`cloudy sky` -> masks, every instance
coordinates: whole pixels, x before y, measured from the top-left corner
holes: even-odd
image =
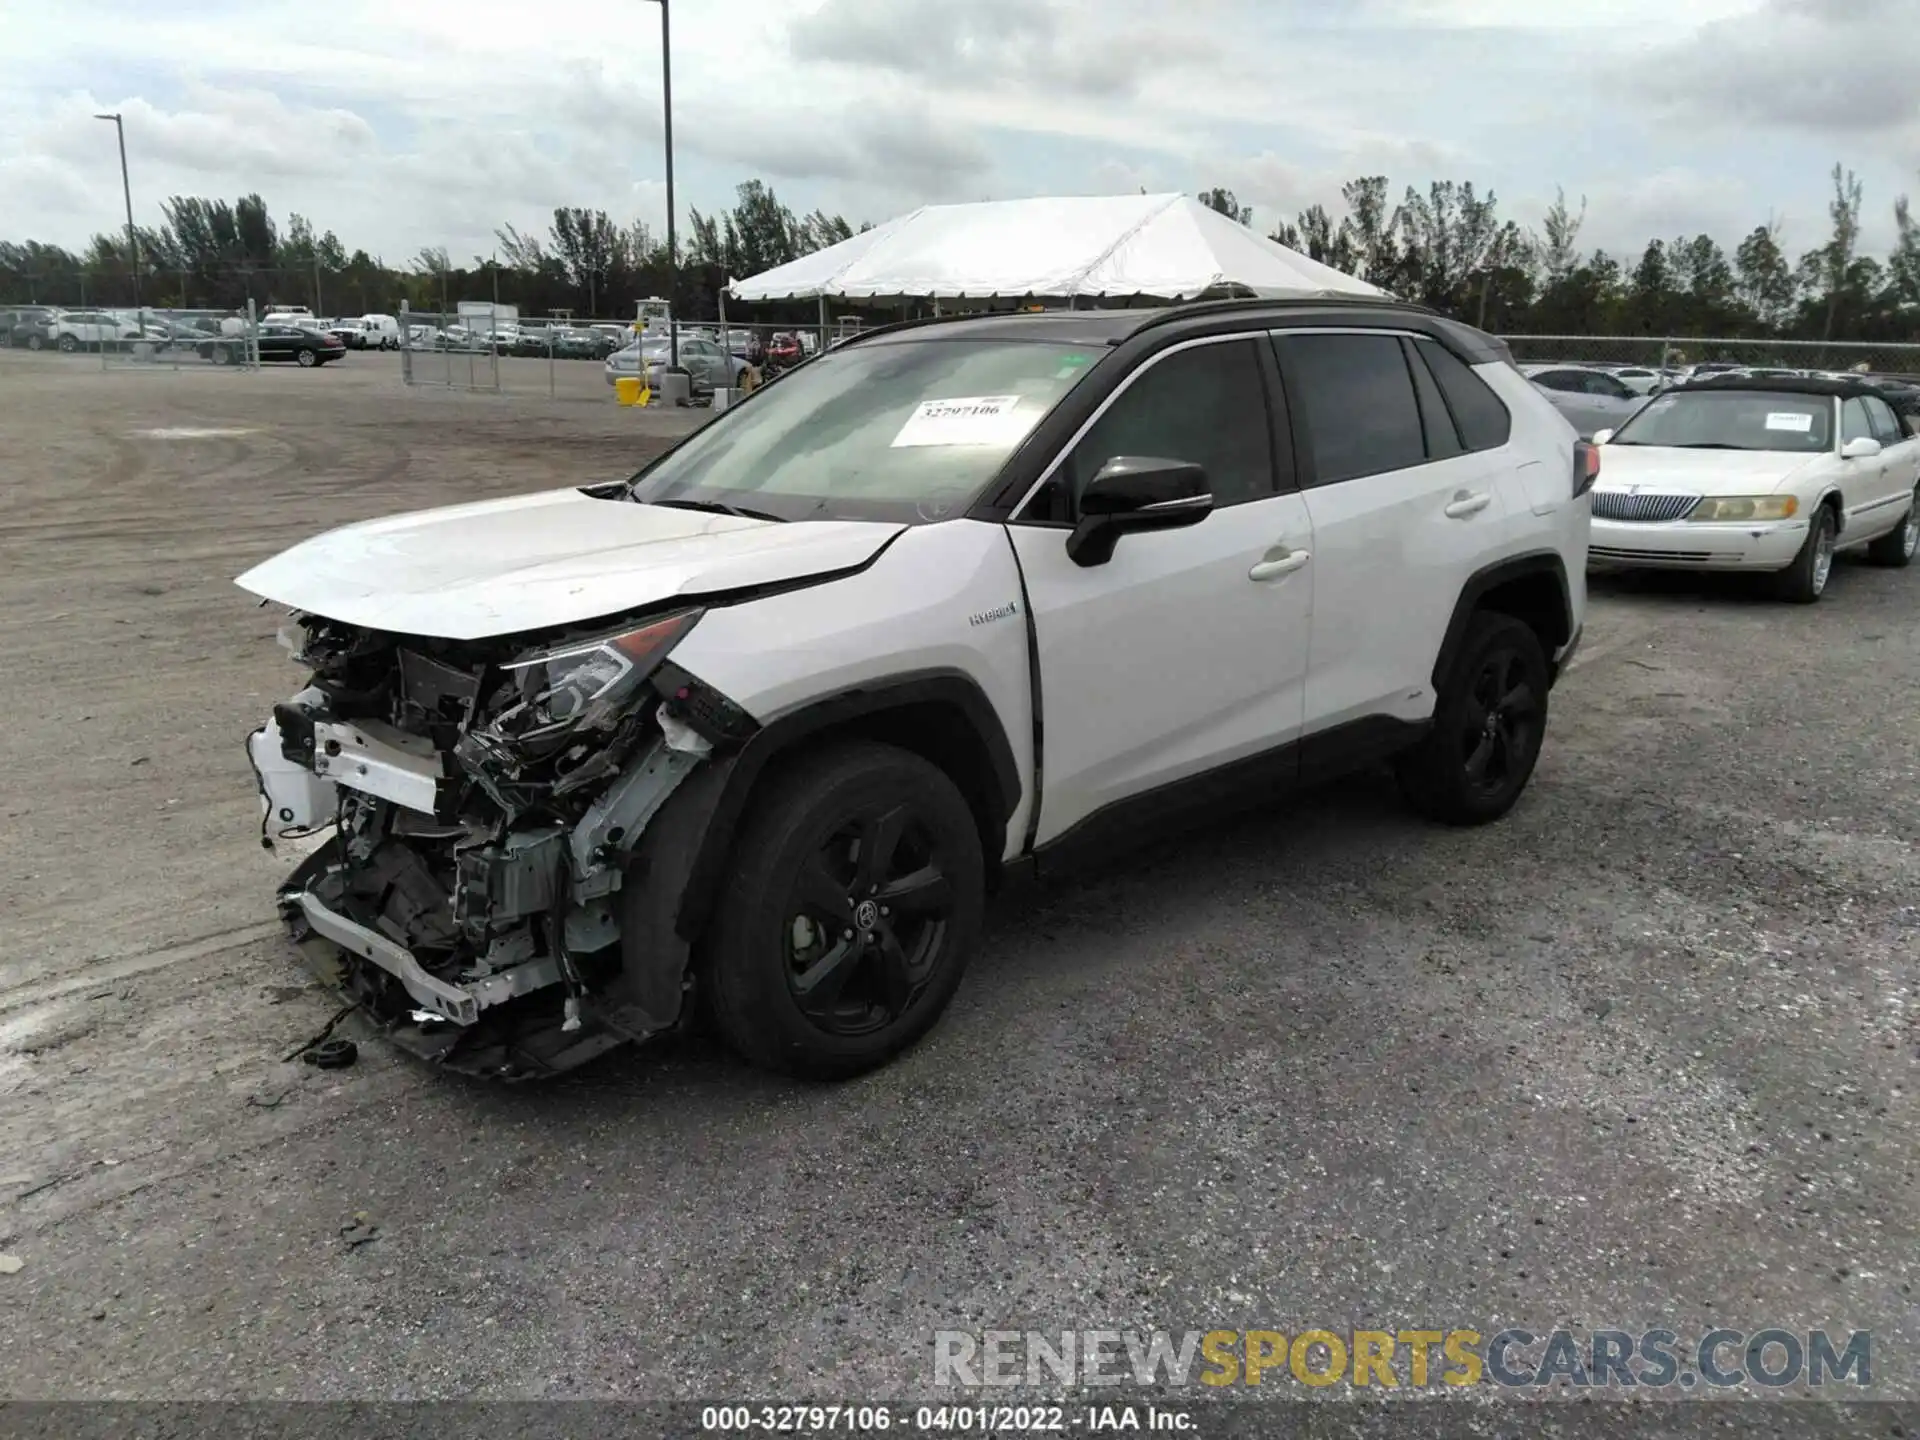
[[[1868,245],[1886,243],[1894,195],[1920,184],[1920,33],[1906,0],[774,0],[673,0],[676,169],[681,207],[724,208],[738,180],[762,176],[789,205],[878,221],[922,203],[1056,193],[1234,188],[1265,229],[1360,173],[1386,173],[1396,188],[1454,177],[1497,190],[1506,213],[1535,225],[1558,185],[1590,204],[1584,243],[1636,251],[1650,236],[1707,230],[1728,244],[1774,215],[1792,253],[1821,241],[1831,164],[1842,159],[1864,179]],[[557,204],[663,221],[659,7],[630,0],[0,0],[8,83],[0,89],[0,237],[78,243],[121,218],[114,134],[93,112],[124,112],[137,219],[156,223],[166,195],[263,193],[278,218],[296,210],[395,264],[434,244],[460,258],[489,251],[502,221],[538,231]]]

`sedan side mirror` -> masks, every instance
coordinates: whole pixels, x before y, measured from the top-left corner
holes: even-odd
[[[1604,428],[1597,431],[1592,438],[1592,443],[1597,446],[1603,446],[1609,443],[1616,432],[1611,428]]]
[[[1120,456],[1109,459],[1089,482],[1079,501],[1080,520],[1067,541],[1066,553],[1077,565],[1088,567],[1108,562],[1121,535],[1191,526],[1206,518],[1214,506],[1204,469],[1192,462],[1149,457]]]
[[[1882,453],[1882,445],[1878,440],[1871,437],[1858,437],[1846,442],[1840,450],[1840,457],[1844,460],[1852,460],[1874,458]]]

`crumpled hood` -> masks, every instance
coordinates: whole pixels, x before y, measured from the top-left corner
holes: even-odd
[[[574,488],[380,518],[347,526],[303,542],[237,577],[237,585],[268,600],[339,621],[397,633],[457,639],[482,639],[580,622],[685,597],[797,580],[863,565],[905,527],[892,523],[841,521],[775,522],[590,497]]]
[[[1684,449],[1610,444],[1601,448],[1601,470],[1595,489],[1621,492],[1635,485],[1650,493],[1695,494],[1707,496],[1769,494],[1803,468],[1827,458],[1824,453]]]

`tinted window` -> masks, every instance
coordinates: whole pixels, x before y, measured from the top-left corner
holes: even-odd
[[[1465,452],[1453,419],[1430,371],[1411,341],[1403,341],[1403,354],[1408,358],[1425,435],[1428,459],[1437,460],[1451,458]]]
[[[1864,402],[1874,437],[1884,445],[1900,443],[1902,436],[1900,427],[1888,405],[1878,398],[1868,398]]]
[[[1103,464],[1119,455],[1143,456],[1196,462],[1204,468],[1216,506],[1228,506],[1274,493],[1271,435],[1264,384],[1254,340],[1234,340],[1170,353],[1138,374],[1082,439],[1063,468],[1076,498]]]
[[[1842,421],[1841,444],[1860,438],[1874,438],[1864,401],[1857,398],[1845,400],[1842,409]]]
[[[1571,393],[1579,393],[1583,388],[1583,378],[1577,372],[1565,371],[1546,371],[1534,373],[1529,377],[1533,383],[1544,388]]]
[[[1487,384],[1464,362],[1436,341],[1423,337],[1415,341],[1416,352],[1425,360],[1439,386],[1456,423],[1462,440],[1469,452],[1493,449],[1506,444],[1510,435],[1511,419],[1503,403]]]
[[[1314,459],[1314,483],[1324,485],[1419,465],[1426,461],[1426,447],[1412,379],[1397,336],[1347,334],[1343,335],[1283,335],[1275,338],[1296,418],[1304,423]]]

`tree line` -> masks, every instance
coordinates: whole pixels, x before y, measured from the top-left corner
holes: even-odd
[[[1274,229],[1270,238],[1385,289],[1501,334],[1671,336],[1898,342],[1920,338],[1920,229],[1903,194],[1893,204],[1896,243],[1884,259],[1861,252],[1862,184],[1851,171],[1834,166],[1825,242],[1792,259],[1783,248],[1777,221],[1755,227],[1730,254],[1706,234],[1651,239],[1637,257],[1585,249],[1579,241],[1588,210],[1584,198],[1572,207],[1561,190],[1537,232],[1499,215],[1497,197],[1466,182],[1433,182],[1424,193],[1410,186],[1395,203],[1386,176],[1361,177],[1342,187],[1343,215],[1315,203]],[[1201,201],[1245,225],[1253,215],[1228,189],[1203,191]]]
[[[1894,201],[1895,243],[1884,258],[1861,251],[1862,185],[1853,172],[1834,166],[1826,241],[1793,259],[1785,252],[1777,222],[1757,226],[1729,254],[1708,234],[1651,239],[1636,258],[1581,245],[1588,206],[1559,194],[1537,231],[1501,216],[1496,195],[1469,182],[1437,181],[1394,198],[1386,176],[1357,177],[1342,188],[1342,214],[1316,203],[1274,228],[1270,238],[1385,289],[1498,333],[1765,338],[1899,342],[1920,338],[1920,228],[1904,195]],[[492,253],[458,260],[443,247],[426,247],[396,267],[292,212],[280,225],[258,193],[233,201],[176,195],[165,202],[160,226],[137,229],[140,299],[149,305],[223,309],[299,303],[321,314],[451,310],[457,301],[496,299],[531,315],[631,316],[638,300],[661,297],[689,317],[715,314],[720,286],[851,237],[857,228],[840,215],[794,213],[762,180],[738,185],[733,208],[709,215],[693,209],[671,289],[666,239],[643,221],[618,222],[602,210],[562,206],[543,234],[502,226]],[[0,304],[132,305],[136,279],[125,231],[108,231],[78,252],[38,241],[0,242]],[[1230,190],[1214,186],[1198,197],[1212,208],[1250,226],[1254,215]],[[812,318],[805,305],[754,307],[757,318],[798,322]]]
[[[0,241],[0,305],[131,306],[226,310],[302,303],[318,314],[397,313],[403,301],[414,311],[450,312],[459,301],[496,300],[529,313],[632,318],[637,300],[668,297],[680,314],[712,315],[721,286],[845,239],[857,231],[844,217],[819,210],[798,216],[758,179],[739,185],[733,209],[709,215],[692,209],[688,234],[676,237],[680,269],[673,277],[666,238],[643,221],[617,222],[602,209],[557,207],[544,234],[501,226],[493,253],[459,260],[442,246],[426,246],[397,267],[359,247],[349,251],[333,230],[322,230],[296,211],[280,225],[259,193],[228,200],[175,195],[164,202],[161,225],[97,233],[81,252],[38,241]],[[138,275],[130,253],[137,245]]]

